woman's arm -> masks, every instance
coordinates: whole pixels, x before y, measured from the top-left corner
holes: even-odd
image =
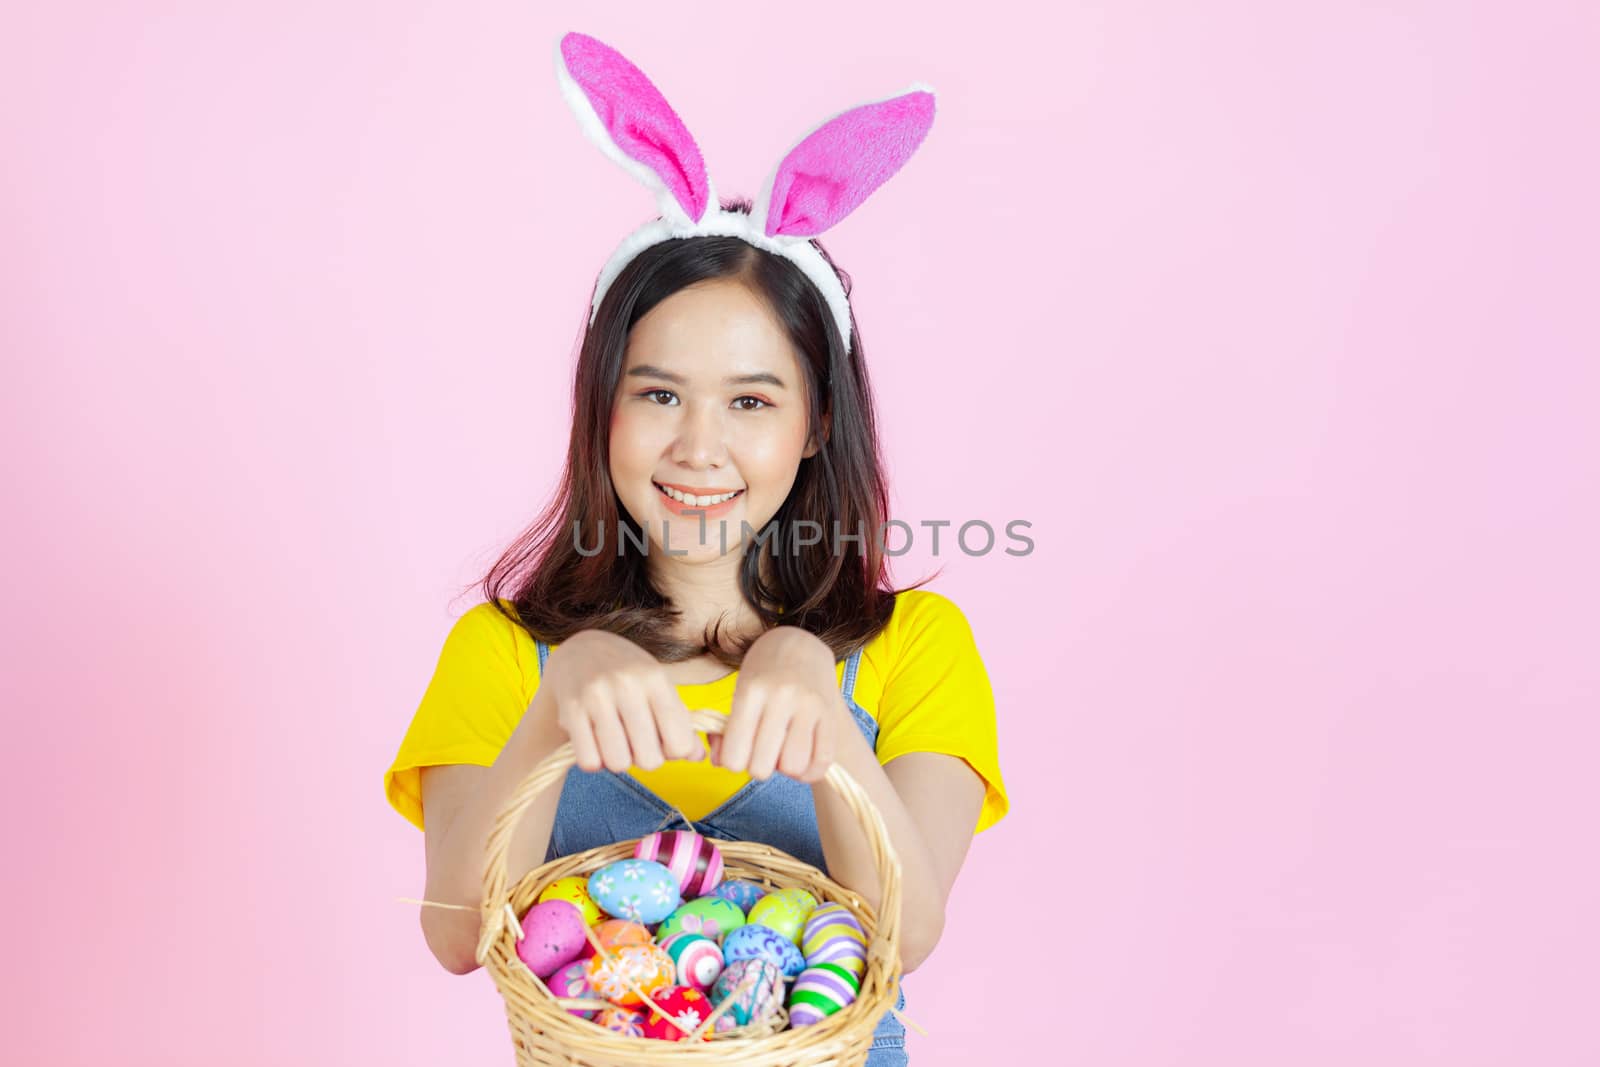
[[[454,765],[424,769],[421,783],[427,858],[426,900],[465,906],[472,911],[424,907],[421,921],[428,945],[445,968],[460,975],[475,969],[487,837],[508,800],[530,771],[570,738],[576,767],[591,772],[604,767],[620,775],[634,765],[652,771],[668,758],[700,760],[705,750],[691,725],[689,713],[659,662],[625,637],[591,629],[571,636],[548,658],[538,690],[494,764],[490,768]],[[552,782],[528,807],[514,831],[507,857],[508,884],[514,884],[545,859],[562,789]]]
[[[837,762],[860,784],[882,814],[902,869],[901,953],[903,972],[910,973],[926,960],[943,934],[946,902],[971,843],[985,794],[984,782],[961,758],[935,753],[907,753],[882,766],[865,737],[852,723],[839,731]],[[831,877],[859,893],[877,908],[880,904],[878,877],[863,825],[832,786],[823,780],[812,786],[821,841]]]
[[[472,911],[422,907],[421,924],[427,944],[441,964],[452,973],[465,974],[480,966],[475,958],[481,922],[479,911],[487,839],[495,821],[513,792],[535,766],[567,740],[567,735],[546,707],[546,689],[540,689],[492,767],[453,765],[424,768],[421,777],[427,871],[425,900],[471,907]],[[515,884],[525,873],[544,861],[561,789],[557,783],[536,797],[519,823],[508,852],[508,884]]]

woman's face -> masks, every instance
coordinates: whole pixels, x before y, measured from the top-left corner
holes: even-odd
[[[806,398],[798,355],[766,303],[740,283],[717,279],[680,290],[651,309],[631,330],[610,429],[610,475],[624,509],[649,533],[651,554],[691,562],[740,553],[745,529],[758,532],[783,504],[794,482],[800,461],[818,451],[807,435]]]

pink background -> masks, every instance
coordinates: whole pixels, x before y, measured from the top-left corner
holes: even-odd
[[[617,5],[535,14],[533,5],[321,3],[16,6],[0,26],[0,326],[9,607],[4,620],[5,1058],[25,1064],[509,1064],[502,1005],[487,976],[449,977],[429,956],[416,926],[423,839],[384,804],[379,783],[472,580],[545,499],[564,445],[571,352],[595,271],[649,208],[648,195],[583,140],[557,95],[549,50],[567,28],[611,40],[655,78],[698,136],[721,191],[752,193],[782,149],[832,111],[925,80],[942,93],[934,132],[912,164],[826,240],[855,282],[902,518],[1033,522],[1031,557],[906,556],[902,584],[945,564],[936,586],[968,613],[995,684],[1013,815],[976,841],[938,954],[907,982],[914,1062],[1247,1065],[1596,1063],[1595,713],[1600,699],[1600,376],[1596,284],[1600,24],[1592,4],[1073,4],[991,3],[926,17],[921,3]],[[1003,948],[990,917],[1026,915],[1030,951]]]

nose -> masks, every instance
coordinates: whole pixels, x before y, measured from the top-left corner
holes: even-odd
[[[672,457],[674,462],[693,469],[721,466],[726,457],[722,413],[713,405],[691,405],[685,410],[674,445]]]

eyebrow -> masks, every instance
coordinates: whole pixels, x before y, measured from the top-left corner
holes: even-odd
[[[651,377],[663,379],[678,385],[687,385],[688,379],[659,367],[648,364],[640,364],[627,371],[626,377]],[[729,376],[723,379],[725,385],[738,385],[769,384],[781,389],[787,388],[784,382],[778,377],[770,373],[762,372],[748,375]]]

